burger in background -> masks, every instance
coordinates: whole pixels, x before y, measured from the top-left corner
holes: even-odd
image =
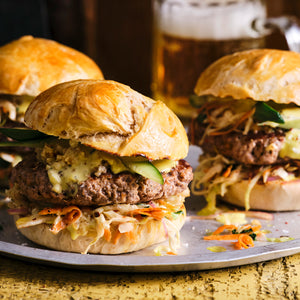
[[[180,229],[184,223],[186,214],[184,202],[189,193],[189,184],[193,176],[191,166],[183,160],[188,151],[188,141],[185,129],[174,113],[162,102],[152,100],[117,82],[104,80],[77,80],[56,85],[37,96],[26,111],[25,124],[34,131],[28,130],[28,134],[34,134],[34,141],[26,140],[27,144],[31,142],[36,146],[36,152],[30,157],[25,158],[12,170],[11,187],[7,193],[11,200],[9,213],[16,215],[16,224],[21,233],[34,242],[57,250],[86,253],[114,254],[135,251],[165,240],[169,236],[170,245],[167,251],[175,252],[178,246]],[[41,138],[36,138],[39,133]]]
[[[250,209],[273,211],[288,211],[300,209],[300,141],[300,54],[294,52],[281,50],[260,49],[239,52],[221,58],[208,67],[200,76],[195,88],[195,96],[191,98],[192,104],[198,108],[198,116],[193,120],[189,133],[192,144],[200,146],[203,150],[192,187],[194,193],[205,196],[208,203],[205,213],[212,213],[216,208],[216,198],[219,197],[232,204]]]
[[[30,36],[23,36],[23,37],[10,43],[0,47],[0,121],[1,127],[24,127],[24,114],[28,106],[36,95],[54,85],[63,82],[78,79],[103,79],[102,73],[98,66],[88,57],[82,53],[54,41]],[[1,148],[0,159],[0,186],[7,187],[7,176],[9,175],[11,164],[15,164],[27,152],[27,148],[13,148]],[[1,142],[6,142],[7,138],[0,133],[0,138]]]

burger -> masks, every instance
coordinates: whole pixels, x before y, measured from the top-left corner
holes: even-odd
[[[25,123],[28,128],[28,138],[32,132],[35,138],[25,143],[35,145],[35,151],[32,157],[23,159],[18,165],[13,168],[8,196],[11,200],[9,213],[16,215],[16,226],[22,234],[35,243],[54,249],[82,253],[115,254],[135,251],[165,240],[169,238],[170,246],[165,246],[173,252],[177,250],[179,239],[179,230],[183,226],[186,214],[184,200],[189,194],[189,185],[193,175],[191,166],[183,159],[188,153],[188,139],[184,127],[172,111],[162,102],[153,100],[138,93],[127,86],[113,81],[101,80],[77,80],[56,85],[37,96],[30,105],[25,114]]]
[[[198,111],[198,115],[192,122],[189,132],[190,138],[192,143],[201,147],[203,152],[200,158],[192,188],[196,194],[205,196],[207,201],[206,214],[215,210],[216,199],[220,198],[231,204],[250,209],[272,211],[291,211],[300,209],[300,107],[300,54],[289,51],[266,49],[257,49],[239,52],[220,58],[207,68],[200,76],[195,87],[195,95],[191,97],[191,101]]]
[[[24,36],[19,39],[0,47],[0,123],[1,127],[24,127],[24,114],[29,104],[39,93],[56,84],[66,81],[78,79],[103,79],[102,73],[98,66],[87,56],[73,49],[51,40],[39,38],[35,38],[31,36]],[[2,148],[0,155],[0,185],[7,185],[7,177],[12,163],[16,163],[27,151],[26,149]],[[0,133],[0,142],[6,142],[7,138]]]

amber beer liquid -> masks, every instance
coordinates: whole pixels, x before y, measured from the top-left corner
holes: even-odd
[[[229,1],[214,1],[214,5],[207,5],[213,1],[202,0],[193,1],[194,5],[189,5],[187,0],[177,1],[174,5],[169,4],[176,1],[160,1],[154,5],[155,17],[153,64],[153,97],[164,101],[182,120],[189,120],[195,113],[195,109],[190,106],[188,98],[193,92],[197,80],[201,72],[211,63],[222,56],[238,51],[248,49],[265,47],[265,37],[260,33],[252,28],[253,21],[259,18],[266,18],[265,8],[261,1],[249,0]]]

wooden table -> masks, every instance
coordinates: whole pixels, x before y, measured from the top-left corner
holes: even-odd
[[[58,268],[34,264],[0,256],[0,299],[105,299],[236,299],[300,299],[300,254],[255,264],[216,270],[175,273],[125,273],[93,272]]]

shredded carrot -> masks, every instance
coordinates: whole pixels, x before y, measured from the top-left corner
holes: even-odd
[[[240,234],[238,238],[238,241],[235,243],[234,244],[235,248],[240,249],[244,248],[246,249],[250,247],[253,247],[254,245],[253,239],[248,235],[246,234]]]
[[[118,244],[117,243],[121,237],[122,233],[118,230],[117,229],[112,239],[111,238],[111,242],[114,244]]]
[[[68,207],[60,208],[46,208],[40,211],[39,214],[40,215],[48,215],[52,214],[61,215],[65,215],[70,212],[74,210],[75,210],[81,213],[81,210],[76,206],[66,206]]]
[[[105,228],[104,231],[104,238],[106,241],[110,241],[111,239],[111,231],[110,230]]]
[[[157,207],[150,207],[148,208],[143,208],[134,210],[129,213],[129,215],[133,217],[137,217],[142,215],[146,216],[150,216],[157,220],[162,220],[164,217],[166,213],[166,212],[163,208]]]
[[[261,233],[257,231],[261,229],[261,224],[257,224],[254,226],[250,224],[248,224],[239,228],[238,228],[234,225],[223,225],[213,232],[213,234],[208,236],[204,236],[204,240],[220,240],[218,241],[227,240],[237,240],[234,244],[235,248],[238,249],[253,247],[254,243],[253,239],[250,235],[254,233],[257,234]],[[226,234],[221,235],[221,233],[225,230],[229,230],[232,232],[231,234]],[[234,233],[233,232],[237,230],[241,233]]]
[[[200,106],[197,110],[197,114],[199,115],[203,110],[207,110],[206,111],[210,109],[211,105],[209,105],[209,102],[204,103],[201,107]],[[215,104],[214,104],[212,108],[215,107]]]
[[[203,105],[198,109],[197,108],[197,113],[198,115],[203,111],[205,110],[206,115],[209,117],[209,110],[223,106],[228,104],[214,103],[207,102]],[[193,118],[190,124],[189,131],[189,135],[191,140],[191,144],[195,145],[195,136],[196,122],[196,118]]]
[[[223,177],[228,178],[231,172],[233,166],[231,165],[229,165],[229,166],[223,174]]]
[[[82,213],[80,209],[78,207],[74,206],[67,206],[69,207],[61,208],[46,208],[39,212],[39,215],[52,215],[63,216],[61,220],[54,225],[52,226],[51,231],[55,234],[64,229],[68,226],[76,221],[81,217]]]
[[[209,135],[213,136],[224,135],[229,133],[236,129],[236,128],[252,115],[254,114],[255,110],[255,108],[253,108],[253,109],[247,112],[237,121],[233,127],[225,131],[217,131],[209,133]]]
[[[61,221],[54,225],[52,227],[50,230],[52,233],[56,234],[62,230],[66,228],[66,226],[63,222],[62,219]]]
[[[244,248],[246,249],[254,246],[254,243],[252,237],[247,234],[229,234],[227,235],[214,235],[206,236],[205,235],[204,240],[216,240],[220,241],[225,240],[236,240],[238,241],[234,243],[235,248],[240,249]]]
[[[136,243],[136,236],[134,234],[133,230],[126,232],[125,233],[130,240],[134,243]]]
[[[221,233],[225,230],[228,229],[226,230],[231,230],[231,231],[235,229],[236,231],[237,227],[234,225],[224,225],[220,226],[217,230],[213,232],[213,235],[216,235]]]
[[[206,102],[208,103],[204,104],[204,108],[207,114],[208,112],[208,111],[213,109],[222,107],[227,106],[228,106],[228,103],[212,102],[213,103],[209,102]],[[201,108],[198,111],[199,114]]]
[[[216,235],[212,234],[214,235],[204,236],[204,240],[234,240],[238,239],[238,238],[240,234],[234,234],[220,235]]]
[[[227,107],[228,109],[228,103],[222,103],[224,104],[218,103],[214,103],[212,104],[207,107],[206,106],[205,112],[207,116],[208,122],[211,123],[212,123],[212,120],[209,110],[215,109],[224,108],[223,112],[226,108]]]
[[[168,251],[167,254],[170,255],[178,255],[176,253],[172,251]]]

